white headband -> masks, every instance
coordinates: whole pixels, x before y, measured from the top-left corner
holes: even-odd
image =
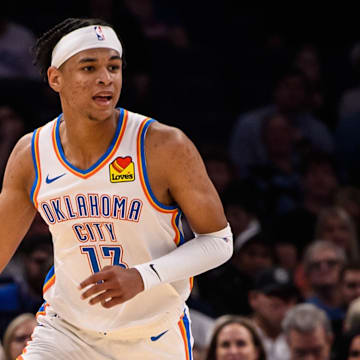
[[[90,25],[92,26],[83,27],[73,31],[61,38],[53,50],[52,55],[51,66],[54,66],[58,68],[67,60],[72,56],[84,50],[96,48],[109,48],[117,51],[122,58],[122,46],[115,32],[111,27],[96,25]]]

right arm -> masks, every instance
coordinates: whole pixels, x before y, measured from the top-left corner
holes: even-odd
[[[34,169],[31,151],[31,133],[21,138],[15,146],[9,158],[6,168],[3,183],[3,187],[0,196],[0,274],[12,257],[23,238],[26,234],[31,225],[36,213],[36,209],[30,199],[30,193],[34,177]]]

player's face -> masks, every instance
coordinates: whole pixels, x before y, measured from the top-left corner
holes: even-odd
[[[64,112],[67,110],[75,114],[79,114],[93,120],[102,120],[111,116],[118,101],[120,96],[122,84],[122,61],[117,51],[110,49],[91,49],[82,51],[72,57],[63,64],[61,68],[61,85],[59,91]]]

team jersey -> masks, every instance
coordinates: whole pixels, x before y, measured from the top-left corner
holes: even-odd
[[[119,331],[126,337],[153,334],[167,324],[177,322],[184,310],[184,302],[188,298],[191,288],[192,278],[168,284],[160,284],[147,291],[143,291],[123,304],[107,309],[98,304],[89,306],[88,300],[81,300],[81,292],[78,287],[80,282],[108,265],[116,265],[126,269],[162,256],[173,250],[184,242],[181,226],[181,210],[176,206],[167,206],[158,201],[151,190],[147,173],[144,143],[147,130],[154,120],[121,108],[115,135],[108,149],[95,164],[86,170],[75,167],[65,157],[60,138],[59,131],[62,115],[35,131],[32,140],[32,153],[35,169],[35,179],[31,192],[31,199],[50,229],[52,235],[54,250],[54,264],[44,283],[44,298],[61,318],[80,328],[105,332],[114,330]]]

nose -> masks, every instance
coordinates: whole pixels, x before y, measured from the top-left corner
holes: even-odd
[[[230,348],[229,349],[229,353],[232,354],[237,354],[239,351],[239,349],[237,345],[236,344],[232,344]]]
[[[97,82],[100,85],[108,85],[111,83],[112,79],[110,72],[106,69],[105,68],[103,69],[99,69],[98,73]]]

